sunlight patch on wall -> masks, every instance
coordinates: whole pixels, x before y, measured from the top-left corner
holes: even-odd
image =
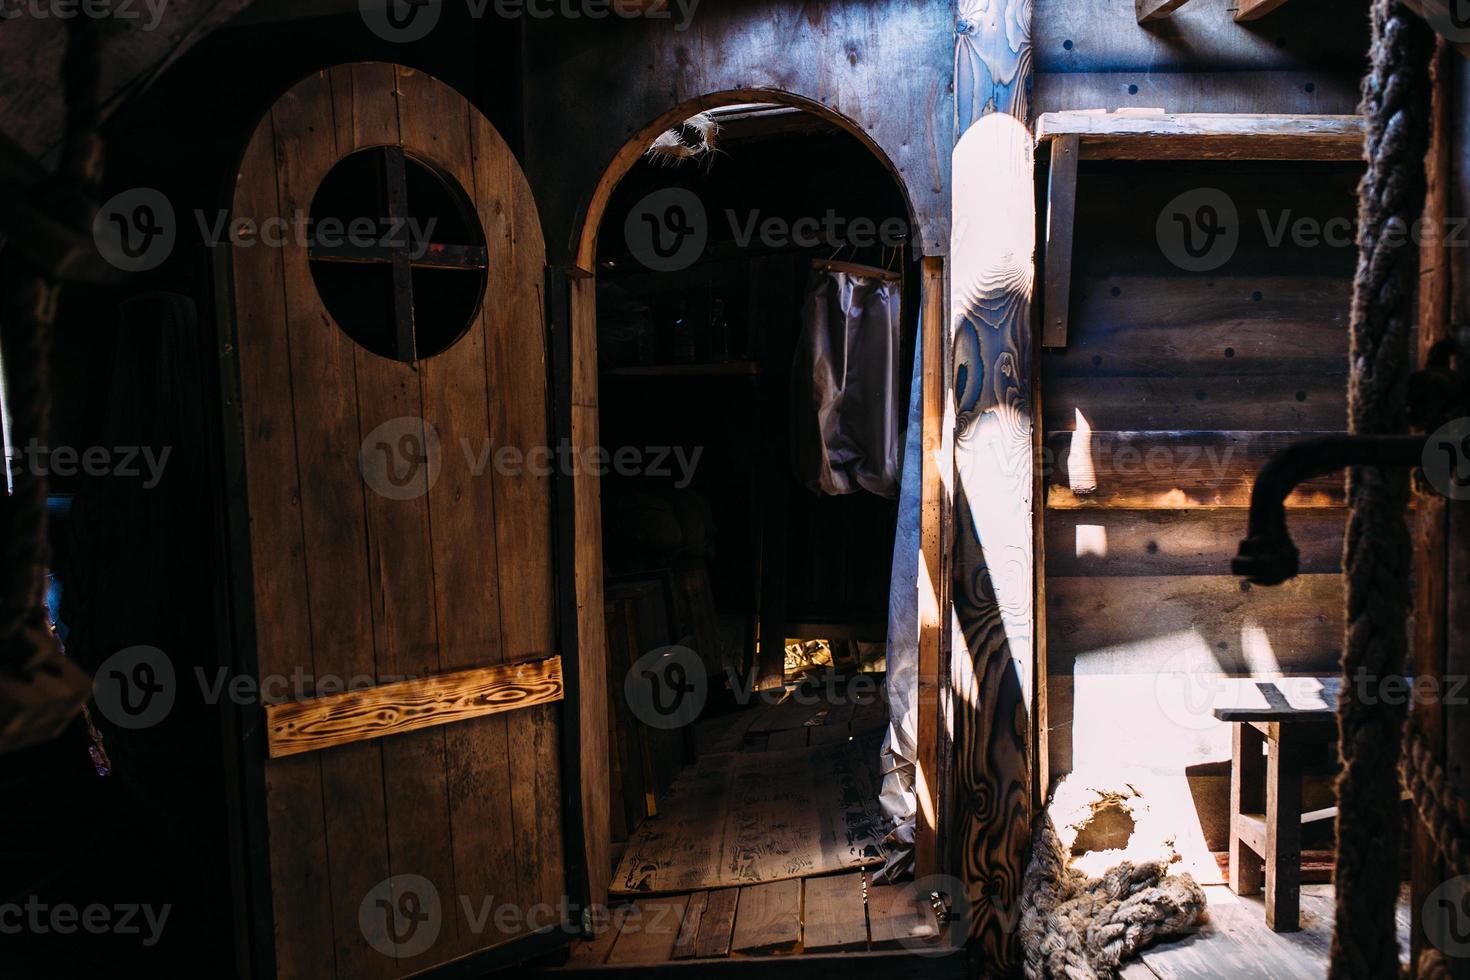
[[[1079,409],[1075,409],[1075,427],[1071,437],[1068,459],[1068,478],[1070,490],[1077,495],[1088,495],[1097,489],[1097,485],[1092,446],[1092,431],[1089,423]]]

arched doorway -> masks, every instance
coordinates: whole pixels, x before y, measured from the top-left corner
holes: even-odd
[[[817,231],[821,245],[814,250],[829,258],[892,266],[903,286],[903,347],[899,359],[900,399],[906,416],[914,340],[920,323],[943,327],[942,268],[938,259],[919,259],[925,249],[914,233],[908,194],[900,175],[859,126],[808,100],[769,90],[723,92],[680,104],[644,128],[619,151],[593,190],[576,244],[576,263],[568,275],[570,338],[570,425],[572,444],[582,456],[599,447],[611,455],[613,441],[621,448],[648,449],[648,445],[624,446],[629,428],[620,421],[612,443],[604,431],[610,401],[626,402],[610,385],[637,386],[645,397],[653,385],[683,383],[685,395],[660,397],[676,410],[689,401],[691,388],[702,389],[710,400],[725,398],[714,389],[761,376],[763,371],[790,370],[790,348],[758,358],[738,346],[716,349],[711,361],[709,337],[703,348],[670,358],[637,353],[637,339],[620,354],[629,364],[609,355],[606,333],[599,339],[599,285],[605,286],[626,273],[618,264],[626,258],[639,259],[626,241],[609,245],[609,236],[624,238],[625,223],[641,201],[656,190],[661,176],[669,188],[687,188],[728,170],[732,143],[744,142],[732,129],[767,127],[765,139],[784,143],[788,155],[790,188],[777,187],[778,175],[757,190],[801,192],[804,178],[816,173],[841,183],[849,173],[848,166],[825,171],[797,150],[816,133],[840,146],[849,166],[887,184],[885,203],[903,225],[903,241],[887,240],[887,254],[880,229],[872,229],[878,246],[861,254],[828,237],[831,227]],[[576,577],[579,644],[585,653],[578,671],[585,696],[581,699],[582,800],[594,897],[604,895],[613,863],[612,846],[617,770],[598,763],[616,749],[606,701],[591,694],[610,689],[620,697],[626,671],[610,670],[605,653],[610,647],[603,602],[608,581],[603,568],[620,558],[604,551],[608,477],[582,466],[575,475]],[[727,124],[710,167],[696,159],[680,168],[657,170],[641,160],[654,138],[697,111],[713,110]],[[810,228],[810,221],[799,230],[794,222],[811,214],[752,215],[755,206],[720,207],[705,210],[706,225],[719,225],[716,242],[730,229],[728,210],[735,210],[735,225],[733,253],[750,253],[750,241],[770,244],[760,224],[768,217],[779,217],[788,236]],[[937,443],[939,403],[936,383],[931,413],[926,411],[925,440]],[[790,473],[783,452],[761,459],[761,469]],[[684,270],[643,268],[631,274],[649,279],[688,273]],[[926,359],[925,374],[938,381],[942,343],[933,345],[932,367]],[[709,304],[694,312],[692,301],[685,309],[703,325],[712,321]],[[801,291],[798,285],[784,308],[795,320]],[[772,648],[758,628],[747,649]],[[938,568],[931,564],[921,575],[926,584],[939,581]],[[925,820],[932,849],[933,807],[931,799]],[[677,301],[662,314],[665,320],[677,319]],[[892,524],[879,533],[891,550]],[[925,468],[935,469],[938,454],[926,454]],[[728,322],[735,304],[726,302],[724,319]],[[708,665],[718,670],[729,665],[717,659]],[[880,633],[885,609],[876,611]],[[769,418],[779,425],[785,422],[778,412]],[[811,263],[812,254],[791,261]],[[886,573],[880,588],[886,600]],[[937,555],[938,533],[932,542]]]

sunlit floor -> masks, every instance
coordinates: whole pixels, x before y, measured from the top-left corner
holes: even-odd
[[[1207,916],[1195,933],[1144,950],[1141,960],[1131,960],[1119,974],[1125,980],[1205,980],[1319,980],[1326,975],[1333,925],[1333,884],[1302,885],[1301,894],[1301,930],[1288,933],[1274,933],[1266,927],[1262,897],[1237,897],[1224,885],[1205,885],[1208,907]],[[1396,914],[1402,959],[1407,962],[1409,945],[1409,910],[1407,892],[1402,892]]]

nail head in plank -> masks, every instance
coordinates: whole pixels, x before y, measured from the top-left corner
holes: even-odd
[[[804,880],[803,927],[803,952],[865,950],[867,945],[867,930],[862,873],[809,878]]]
[[[695,947],[695,956],[701,958],[725,956],[729,955],[740,890],[736,887],[709,891],[702,915]]]
[[[1044,320],[1042,335],[1043,347],[1065,347],[1067,340],[1073,242],[1077,193],[1077,167],[1080,149],[1080,135],[1067,133],[1052,141],[1048,190],[1045,249]]]
[[[269,756],[278,758],[562,700],[563,690],[560,656],[545,658],[402,681],[338,694],[266,706]]]
[[[787,952],[795,948],[800,938],[801,882],[799,878],[742,887],[731,945],[734,951],[751,954]]]

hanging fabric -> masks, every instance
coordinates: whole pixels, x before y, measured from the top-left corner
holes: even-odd
[[[890,499],[898,494],[901,444],[900,361],[902,290],[900,274],[852,263],[828,261],[815,263],[802,308],[802,327],[793,364],[791,438],[793,467],[797,478],[816,493],[841,496],[862,489]]]

